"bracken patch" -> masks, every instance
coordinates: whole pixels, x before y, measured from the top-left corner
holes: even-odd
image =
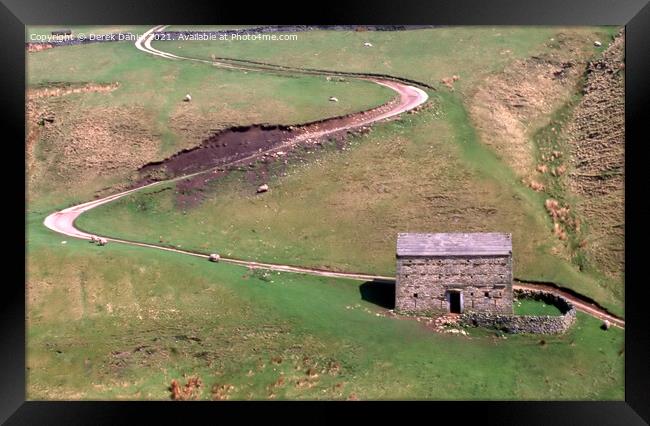
[[[502,72],[488,77],[469,99],[469,112],[482,141],[493,148],[512,169],[521,177],[529,177],[533,168],[534,152],[531,137],[531,131],[543,126],[548,115],[568,99],[579,80],[586,61],[580,58],[586,54],[576,55],[584,46],[591,46],[591,41],[581,37],[561,34],[556,37],[559,48],[544,54],[513,62]]]

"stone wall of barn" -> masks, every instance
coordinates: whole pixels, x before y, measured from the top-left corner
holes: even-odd
[[[512,256],[448,256],[446,257],[398,257],[397,262],[395,311],[406,314],[435,315],[449,312],[449,291],[461,292],[463,301],[463,312],[485,312],[507,314],[512,314]]]

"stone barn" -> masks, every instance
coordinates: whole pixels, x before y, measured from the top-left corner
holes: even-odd
[[[453,313],[485,312],[503,314],[513,314],[512,273],[512,245],[511,234],[499,233],[438,233],[432,234],[410,233],[399,233],[397,241],[397,267],[395,297],[395,310],[400,313],[424,315],[433,315]]]

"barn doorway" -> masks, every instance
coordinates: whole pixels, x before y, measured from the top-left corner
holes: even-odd
[[[458,314],[462,313],[461,292],[459,291],[450,291],[449,294],[449,309],[450,313],[458,313]]]

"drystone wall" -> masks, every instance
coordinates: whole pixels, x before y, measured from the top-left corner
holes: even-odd
[[[487,312],[472,312],[461,315],[461,323],[470,326],[475,326],[489,328],[495,328],[504,332],[513,333],[556,334],[560,334],[565,332],[572,326],[575,321],[576,315],[576,309],[569,301],[562,297],[548,293],[539,291],[523,290],[516,290],[515,295],[519,298],[529,298],[542,301],[555,306],[561,311],[562,315],[554,316],[508,315],[495,314]]]

